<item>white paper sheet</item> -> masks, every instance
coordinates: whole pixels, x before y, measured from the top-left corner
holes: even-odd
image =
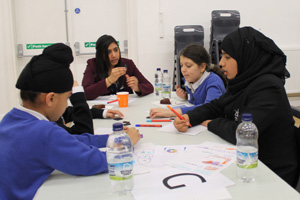
[[[142,174],[151,172],[151,163],[155,149],[155,145],[151,143],[137,143],[134,147],[134,172],[133,170],[134,175]]]
[[[199,133],[207,130],[207,127],[200,125],[194,126],[190,128],[189,128],[187,132],[179,132],[175,127],[173,123],[171,123],[169,124],[162,127],[163,128],[158,129],[159,131],[170,132],[180,134],[189,135],[193,136],[199,134]]]
[[[187,147],[183,145],[175,146],[161,146],[157,145],[156,144],[155,149],[151,163],[151,166],[160,167],[166,166],[164,162],[175,159],[181,155],[183,155],[186,148]]]
[[[234,145],[221,144],[217,143],[209,142],[205,142],[198,145],[188,145],[166,146],[154,145],[151,143],[142,144],[138,143],[135,147],[135,152],[136,158],[141,159],[136,161],[138,171],[141,171],[138,166],[146,167],[148,172],[161,167],[171,166],[180,169],[205,175],[213,175],[223,170],[235,162],[236,158],[236,149]]]
[[[116,95],[112,95],[108,96],[108,95],[106,96],[100,96],[93,100],[90,100],[86,101],[90,104],[88,105],[103,104],[107,104],[107,102],[117,99],[117,96]]]
[[[165,160],[164,163],[165,164],[181,169],[203,174],[210,175],[216,174],[216,173],[220,172],[235,162],[236,158],[236,151],[235,146],[231,145],[214,143],[210,142],[206,142],[199,145],[191,145],[186,147],[184,154],[179,155],[171,160]]]
[[[154,171],[150,173],[136,176],[134,176],[134,188],[132,192],[133,195],[136,200],[157,200],[161,199],[166,200],[188,199],[199,200],[203,199],[208,200],[214,200],[227,199],[231,198],[231,196],[225,187],[235,184],[231,180],[221,174],[218,174],[214,176],[205,176],[198,174],[192,173],[174,168],[168,168]],[[180,185],[185,185],[184,187],[180,187],[175,189],[168,189],[164,183],[165,178],[176,175],[174,177],[169,179],[166,183],[172,187]],[[203,179],[199,179],[200,175]]]
[[[117,99],[116,95],[113,95],[109,96],[101,96],[93,100],[89,100],[87,101],[89,105],[103,104],[113,106],[118,106],[118,102],[117,101],[109,104],[107,104],[107,102]],[[129,96],[128,103],[129,104],[137,99],[137,98]]]

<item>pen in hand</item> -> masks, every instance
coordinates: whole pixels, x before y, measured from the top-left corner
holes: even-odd
[[[171,107],[168,105],[167,106],[175,115],[176,113],[176,117],[177,115],[181,120],[185,120],[183,116],[182,116],[178,113]],[[191,127],[192,127],[190,123],[189,125]]]

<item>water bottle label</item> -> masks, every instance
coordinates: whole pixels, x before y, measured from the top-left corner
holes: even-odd
[[[256,168],[258,164],[258,152],[248,153],[237,151],[237,166],[241,168],[248,169]]]
[[[171,91],[171,86],[163,86],[162,89],[162,93],[167,93],[168,95]]]
[[[108,163],[108,167],[109,171],[110,179],[118,181],[121,180],[127,180],[132,178],[133,176],[132,169],[133,171],[133,161],[129,162],[121,163]]]
[[[157,83],[155,83],[155,91],[157,91],[161,90],[161,84]]]
[[[118,145],[122,143],[124,143],[122,144],[126,143],[127,139],[127,136],[119,136],[121,137],[116,137],[114,140],[114,142]]]

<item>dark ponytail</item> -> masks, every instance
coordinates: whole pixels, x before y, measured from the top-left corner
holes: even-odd
[[[206,70],[208,71],[210,71],[218,75],[222,80],[224,84],[225,88],[227,88],[228,82],[228,81],[225,75],[224,76],[224,71],[221,69],[219,65],[212,64],[208,64],[210,65],[209,68],[211,69],[207,70],[207,67]]]
[[[204,47],[200,45],[195,44],[191,44],[187,46],[181,51],[180,57],[181,56],[183,56],[190,59],[194,62],[200,66],[203,62],[204,63],[206,64],[206,68],[205,70],[209,72],[213,72],[219,76],[222,80],[224,84],[225,88],[227,88],[227,80],[225,75],[224,74],[222,69],[217,65],[211,64],[210,61],[210,57],[208,53]]]

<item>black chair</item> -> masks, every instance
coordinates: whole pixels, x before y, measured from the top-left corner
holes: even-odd
[[[182,26],[176,26],[174,29],[175,46],[175,50],[174,55],[175,53],[174,62],[174,69],[173,78],[172,91],[176,90],[176,86],[178,83],[179,87],[184,88],[184,79],[180,69],[180,54],[183,48],[188,45],[191,44],[198,44],[203,46],[204,44],[204,30],[202,26],[200,25],[184,25]]]
[[[221,51],[219,48],[222,41],[226,35],[238,29],[240,24],[240,14],[238,11],[234,10],[215,10],[213,11],[212,12],[211,27],[210,42],[210,47],[209,51],[211,58],[211,62],[214,64],[219,64],[219,61],[221,57]]]

